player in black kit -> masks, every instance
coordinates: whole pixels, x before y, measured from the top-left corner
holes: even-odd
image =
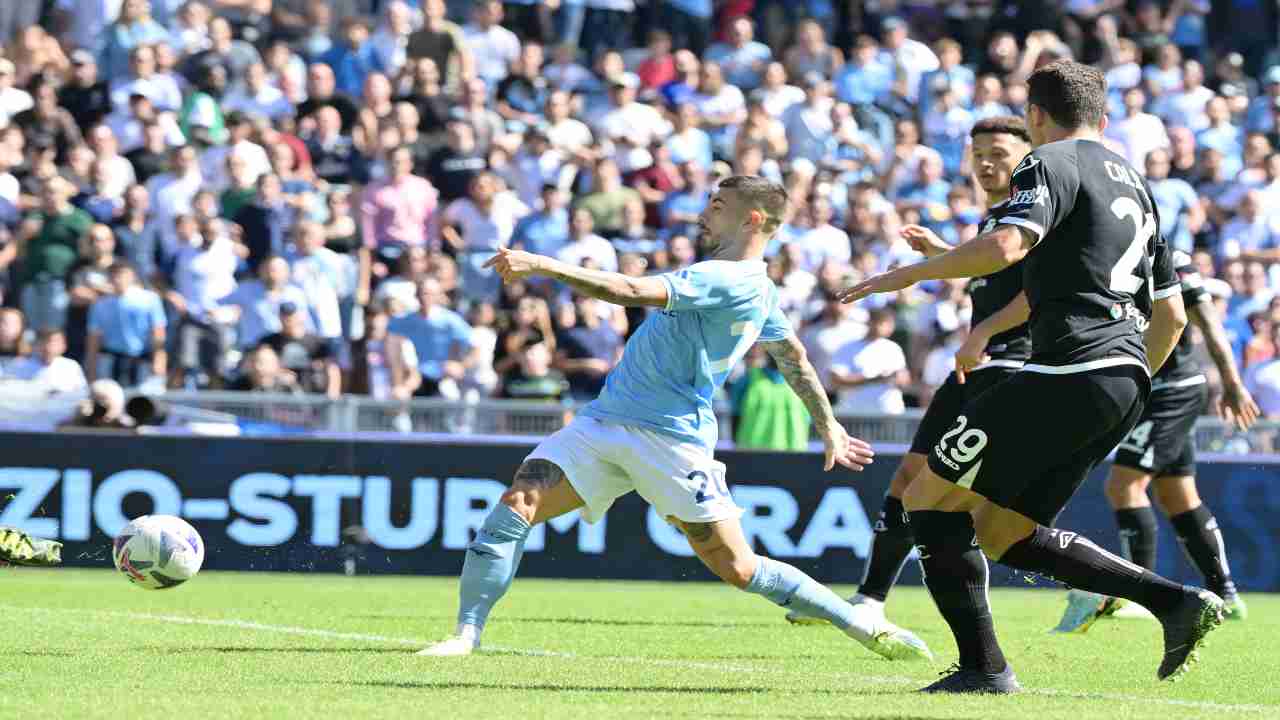
[[[1159,235],[1157,214],[1142,176],[1098,141],[1106,124],[1106,81],[1097,69],[1071,61],[1056,61],[1037,69],[1028,80],[1027,123],[1035,148],[1014,171],[1009,205],[993,230],[942,255],[871,278],[841,293],[845,301],[900,289],[924,280],[988,275],[1023,259],[1033,356],[1016,375],[966,403],[904,496],[930,593],[957,640],[961,659],[953,672],[924,690],[931,692],[1016,692],[1020,687],[997,642],[986,594],[987,574],[981,552],[1007,566],[1052,577],[1073,587],[1136,601],[1150,610],[1163,624],[1165,651],[1156,675],[1163,680],[1187,670],[1205,636],[1222,621],[1223,601],[1211,592],[1174,583],[1102,549],[1076,533],[1050,528],[1091,467],[1104,458],[1137,423],[1150,390],[1150,373],[1165,363],[1187,321],[1168,249]]]
[[[875,527],[871,552],[858,592],[848,601],[883,611],[883,606],[915,543],[901,498],[909,483],[926,467],[928,457],[940,437],[948,430],[968,399],[1012,375],[1030,356],[1030,335],[1024,320],[1015,327],[996,334],[988,333],[986,321],[1014,301],[1022,291],[1022,265],[1017,263],[996,273],[971,280],[968,289],[972,301],[971,334],[958,357],[970,354],[981,361],[966,367],[963,360],[936,393],[917,430],[910,449],[895,472]],[[1015,117],[993,117],[976,122],[970,133],[975,176],[985,192],[990,206],[982,227],[986,232],[995,226],[1009,199],[1009,186],[1013,168],[1031,150],[1030,136],[1022,119]],[[930,257],[953,249],[932,232],[918,225],[907,225],[901,233],[915,249]],[[827,622],[792,610],[786,620],[796,624],[814,624]]]
[[[1190,334],[1185,332],[1168,361],[1152,379],[1152,391],[1142,418],[1118,447],[1106,488],[1107,498],[1115,512],[1124,557],[1147,569],[1155,568],[1157,524],[1146,489],[1151,485],[1160,508],[1166,513],[1188,557],[1205,578],[1207,588],[1224,598],[1227,619],[1243,619],[1248,612],[1232,581],[1221,532],[1211,512],[1201,501],[1194,480],[1195,458],[1193,427],[1207,404],[1207,379],[1194,356]],[[1259,410],[1240,377],[1227,337],[1200,275],[1187,254],[1174,251],[1173,264],[1179,278],[1183,300],[1190,322],[1202,331],[1209,354],[1222,377],[1223,391],[1218,406],[1220,416],[1246,430],[1259,416]],[[1055,632],[1086,632],[1097,619],[1115,613],[1124,601],[1073,589],[1068,596],[1068,607]],[[1147,163],[1168,162],[1165,151],[1152,151]]]

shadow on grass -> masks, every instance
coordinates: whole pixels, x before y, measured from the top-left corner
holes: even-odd
[[[764,694],[774,692],[794,692],[790,689],[761,686],[747,687],[705,686],[701,687],[650,685],[607,686],[556,684],[524,684],[500,682],[442,680],[358,680],[302,681],[297,684],[316,684],[415,690],[496,690],[538,692],[636,693],[709,695],[733,695]],[[848,691],[823,688],[806,688],[799,692],[809,694],[842,696],[903,695],[911,691],[870,690],[862,689]],[[929,720],[920,716],[884,716],[874,720]]]

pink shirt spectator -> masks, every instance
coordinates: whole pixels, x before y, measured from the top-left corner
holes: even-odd
[[[419,176],[407,175],[399,180],[389,179],[375,182],[366,189],[361,206],[361,222],[364,246],[373,250],[391,243],[399,243],[413,247],[426,245],[428,238],[428,225],[438,204],[438,192],[431,182]]]

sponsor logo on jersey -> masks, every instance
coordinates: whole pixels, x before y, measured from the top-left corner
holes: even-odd
[[[959,464],[948,458],[940,447],[934,447],[934,455],[946,466],[954,470],[959,470],[960,468]]]
[[[1020,190],[1014,193],[1010,202],[1011,206],[1019,206],[1036,204],[1039,205],[1044,205],[1047,200],[1049,192],[1047,186],[1039,185],[1033,189],[1027,190]]]
[[[1122,307],[1119,303],[1111,305],[1110,311],[1111,317],[1116,320],[1120,320],[1124,315],[1124,311]]]

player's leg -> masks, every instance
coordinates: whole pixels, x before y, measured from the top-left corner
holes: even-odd
[[[794,608],[809,616],[823,618],[869,649],[889,659],[932,659],[928,649],[917,637],[884,621],[882,615],[864,606],[856,606],[839,597],[836,593],[793,566],[755,553],[745,538],[738,517],[734,517],[706,522],[689,522],[671,518],[687,537],[691,547],[707,568],[724,581],[744,591],[762,596],[781,607]]]
[[[616,441],[616,432],[589,418],[579,417],[540,443],[518,469],[510,486],[495,505],[467,550],[459,585],[459,610],[455,635],[422,651],[424,655],[448,656],[469,654],[477,647],[489,614],[511,585],[523,553],[524,543],[534,525],[584,507],[584,519],[593,522],[604,514],[615,499],[631,489],[630,481],[603,456]]]
[[[547,459],[527,459],[517,471],[512,484],[495,505],[467,549],[459,584],[459,606],[455,636],[420,651],[422,655],[447,656],[468,654],[480,645],[480,637],[492,609],[510,587],[522,557],[526,539],[534,525],[580,508],[584,503],[558,466]]]
[[[926,464],[925,455],[909,451],[896,469],[877,521],[874,526],[869,558],[857,593],[849,599],[850,603],[863,605],[882,614],[888,593],[896,582],[914,546],[914,539],[901,498],[909,482]],[[799,608],[791,608],[785,619],[794,624],[822,624],[825,620],[804,614]]]
[[[857,608],[791,565],[756,555],[743,534],[740,522],[742,509],[736,505],[725,483],[725,467],[699,445],[677,441],[644,428],[628,428],[628,454],[618,458],[639,493],[660,515],[682,529],[695,553],[714,574],[732,585],[767,598],[779,605],[832,623],[873,651],[892,659],[930,657],[927,647],[915,636],[884,621],[882,614],[863,607]]]
[[[1105,496],[1113,510],[1118,528],[1122,557],[1144,568],[1154,571],[1158,530],[1155,515],[1146,491],[1152,479],[1149,472],[1132,466],[1142,454],[1141,448],[1136,456],[1129,446],[1136,435],[1149,430],[1151,420],[1142,420],[1121,445],[1105,487]],[[1124,600],[1099,595],[1078,589],[1068,591],[1067,606],[1053,633],[1087,632],[1097,620],[1115,613],[1124,604]]]
[[[1215,517],[1203,503],[1198,493],[1193,474],[1157,477],[1153,487],[1157,502],[1168,517],[1187,556],[1205,578],[1206,587],[1223,598],[1226,605],[1225,614],[1228,619],[1245,619],[1248,610],[1239,596],[1231,575],[1222,534]]]
[[[915,539],[901,498],[910,483],[927,465],[926,457],[923,453],[909,452],[903,458],[891,480],[879,517],[875,525],[871,549],[863,579],[859,586],[858,596],[875,601],[882,606],[904,567],[915,544]]]
[[[959,652],[958,671],[925,688],[925,692],[970,692],[1003,693],[1017,692],[1020,688],[997,640],[988,597],[989,571],[985,556],[975,540],[974,512],[987,502],[979,495],[942,479],[926,467],[907,489],[904,500],[914,530],[925,583],[936,606],[951,630]]]

